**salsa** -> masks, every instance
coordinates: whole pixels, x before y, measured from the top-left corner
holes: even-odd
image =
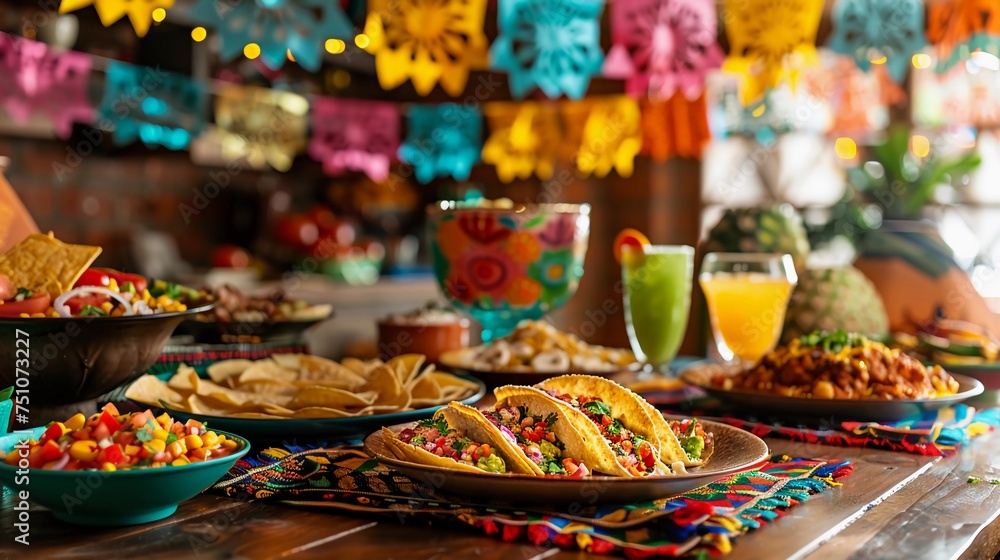
[[[495,454],[489,444],[473,441],[457,430],[451,428],[443,418],[434,418],[420,421],[415,428],[407,428],[401,431],[398,436],[401,441],[423,449],[438,456],[450,458],[461,463],[475,467],[488,472],[501,473],[506,472],[506,466],[502,458]]]
[[[27,459],[30,468],[71,471],[96,470],[111,472],[146,467],[180,466],[230,455],[242,444],[208,429],[200,422],[191,419],[184,423],[174,421],[166,412],[157,417],[149,410],[121,415],[113,404],[108,403],[100,412],[88,417],[78,413],[64,422],[52,422],[37,440],[29,440]],[[10,451],[3,459],[8,465],[18,465],[23,456],[17,451]]]
[[[678,439],[683,449],[691,459],[700,459],[704,449],[710,445],[712,441],[712,434],[705,432],[702,424],[697,419],[689,418],[680,421],[674,420],[669,422],[670,428]]]
[[[589,471],[585,465],[570,457],[563,457],[565,446],[552,430],[554,425],[559,419],[557,415],[553,413],[544,418],[540,415],[531,415],[525,407],[507,406],[484,412],[485,417],[499,429],[508,440],[518,445],[529,459],[541,468],[546,475],[562,475],[574,478],[580,478],[588,475]]]
[[[550,395],[569,404],[584,413],[598,428],[601,434],[611,447],[615,454],[617,462],[632,474],[638,476],[644,476],[654,473],[656,466],[657,458],[653,447],[645,437],[634,433],[624,427],[620,420],[613,418],[611,407],[599,397],[585,395],[577,397],[554,391],[549,391]]]

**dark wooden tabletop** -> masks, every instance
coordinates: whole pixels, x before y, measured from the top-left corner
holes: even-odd
[[[735,540],[731,559],[805,558],[810,560],[859,559],[990,559],[1000,550],[1000,485],[967,483],[969,476],[996,477],[1000,468],[1000,436],[986,436],[965,448],[959,456],[939,459],[886,451],[831,447],[768,438],[767,442],[773,451],[803,457],[852,459],[856,471],[839,487],[813,497],[770,525]],[[421,559],[483,558],[558,559],[581,558],[587,554],[505,542],[473,532],[438,530],[422,525],[400,525],[397,518],[353,516],[202,495],[181,505],[177,513],[164,520],[140,526],[107,529],[79,527],[62,523],[40,508],[32,511],[31,547],[16,544],[11,492],[6,490],[0,511],[0,558],[131,558],[266,559],[283,557]]]

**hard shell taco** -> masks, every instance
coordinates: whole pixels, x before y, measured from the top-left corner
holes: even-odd
[[[476,421],[452,408],[442,408],[432,418],[418,422],[413,428],[406,428],[397,434],[386,428],[382,428],[383,440],[398,458],[412,462],[471,472],[535,474],[524,457],[512,450],[496,429],[488,423]]]
[[[579,375],[567,375],[546,380],[535,386],[557,398],[564,400],[586,396],[596,396],[615,404],[616,409],[621,411],[622,421],[626,428],[633,429],[648,435],[659,451],[659,458],[663,463],[673,466],[678,462],[686,466],[703,465],[714,450],[713,434],[705,431],[703,424],[694,419],[667,421],[658,410],[639,395],[611,380],[599,377]]]
[[[552,394],[533,387],[506,386],[495,389],[495,394],[499,402],[516,403],[525,401],[535,403],[546,401],[556,408],[561,418],[566,420],[578,433],[587,451],[584,457],[592,470],[613,475],[638,477],[652,475],[669,475],[672,471],[659,460],[660,453],[654,443],[654,434],[651,428],[651,422],[645,410],[628,400],[616,401],[613,395],[609,397],[590,392],[573,395],[556,392]]]
[[[501,433],[504,445],[510,446],[510,451],[523,458],[527,467],[536,475],[557,475],[572,478],[581,478],[589,475],[591,470],[587,466],[593,453],[572,424],[560,418],[560,410],[551,400],[532,396],[512,396],[506,401],[500,402],[491,410],[480,410],[454,402],[450,406],[480,422],[486,422]]]

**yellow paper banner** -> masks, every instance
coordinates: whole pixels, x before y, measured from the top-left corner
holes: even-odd
[[[369,0],[365,34],[369,41],[366,49],[375,56],[377,77],[383,89],[393,89],[410,79],[419,95],[428,95],[438,82],[449,95],[458,96],[464,91],[470,69],[485,68],[487,64],[488,44],[484,29],[487,0],[439,0],[431,2],[422,0]]]
[[[153,12],[159,9],[165,10],[173,7],[175,0],[62,0],[59,9],[59,13],[63,14],[78,10],[93,4],[103,26],[108,27],[127,15],[138,37],[145,37],[153,21]]]
[[[544,180],[551,178],[559,155],[560,137],[558,114],[553,105],[534,102],[511,103],[498,102],[485,104],[484,111],[491,132],[482,150],[482,158],[484,162],[495,166],[498,177],[504,182],[510,182],[516,179],[526,179],[534,174]]]
[[[600,178],[605,177],[613,170],[623,177],[629,177],[633,171],[635,158],[642,146],[641,113],[637,101],[627,96],[613,96],[577,102],[563,102],[562,113],[569,140],[566,144],[573,152],[570,156],[575,158],[577,170],[586,176],[593,175]]]
[[[267,164],[279,171],[287,171],[291,166],[296,155],[304,150],[307,141],[306,134],[308,127],[307,115],[310,106],[306,98],[293,93],[261,88],[232,86],[224,89],[216,96],[215,114],[224,157],[228,159],[239,159],[244,157],[255,167]]]
[[[763,95],[766,89],[787,81],[794,89],[802,68],[819,63],[815,44],[817,32],[822,12],[823,0],[726,0],[724,9],[726,33],[730,44],[730,53],[722,67],[724,71],[740,74],[741,80],[741,97],[745,104]]]

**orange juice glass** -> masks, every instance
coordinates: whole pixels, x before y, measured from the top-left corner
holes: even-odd
[[[755,363],[778,343],[783,327],[786,308],[797,278],[791,255],[765,254],[709,253],[704,259],[699,277],[699,282],[705,295],[717,349],[722,358],[728,362]]]

